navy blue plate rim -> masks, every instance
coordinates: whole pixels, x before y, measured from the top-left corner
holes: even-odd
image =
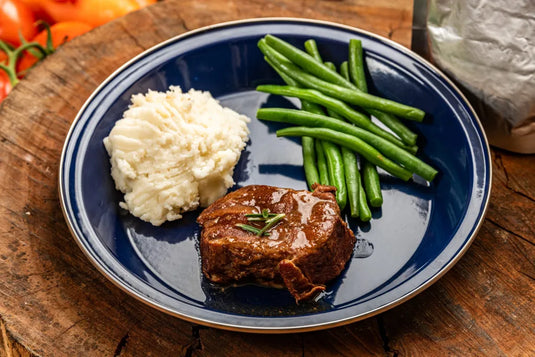
[[[400,45],[381,36],[353,27],[326,21],[285,17],[250,19],[226,22],[208,26],[184,33],[163,42],[141,53],[123,65],[102,82],[86,101],[75,118],[66,137],[60,160],[58,184],[61,208],[70,231],[80,248],[94,266],[116,286],[137,299],[159,310],[188,321],[208,326],[238,331],[260,333],[278,333],[301,332],[323,329],[342,325],[367,318],[392,308],[419,294],[434,283],[453,267],[469,248],[482,225],[488,206],[492,181],[492,171],[489,145],[481,123],[472,107],[466,98],[453,82],[438,69],[420,56]],[[448,252],[446,262],[431,262],[439,265],[435,274],[423,282],[403,282],[407,292],[401,296],[396,296],[387,303],[357,315],[341,311],[285,317],[270,317],[242,316],[235,314],[212,311],[206,311],[201,308],[191,307],[189,311],[180,311],[173,309],[154,299],[154,295],[143,294],[124,277],[136,280],[129,272],[117,263],[113,271],[106,263],[115,259],[104,249],[97,251],[88,243],[73,211],[69,194],[71,182],[67,182],[68,174],[67,158],[74,153],[69,151],[72,138],[77,128],[77,124],[87,108],[102,89],[125,70],[146,56],[155,52],[171,43],[209,31],[215,31],[238,25],[258,24],[263,22],[273,24],[298,23],[331,27],[337,29],[358,33],[371,38],[397,50],[412,58],[418,63],[427,67],[444,81],[460,99],[470,115],[477,130],[484,154],[484,180],[486,184],[480,194],[479,203],[474,207],[472,201],[467,210],[476,210],[474,223],[468,230],[466,238],[454,252]],[[160,292],[152,292],[164,301],[171,298]],[[392,291],[388,291],[384,295],[387,300]],[[447,245],[438,257],[444,255]],[[264,323],[268,318],[270,323]]]

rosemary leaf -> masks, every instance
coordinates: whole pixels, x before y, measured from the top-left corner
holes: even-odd
[[[278,223],[281,219],[285,217],[285,214],[283,213],[279,214],[277,214],[277,215],[267,220],[266,221],[266,225],[256,234],[260,236],[262,235]]]
[[[262,235],[261,230],[253,226],[245,224],[236,224],[236,227],[238,227],[246,231],[248,231],[257,235]]]

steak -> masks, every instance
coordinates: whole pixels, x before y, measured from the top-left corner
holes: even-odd
[[[355,236],[340,216],[340,211],[334,195],[336,189],[331,186],[315,185],[313,192],[261,185],[250,185],[230,193],[216,201],[201,213],[197,221],[202,227],[200,246],[203,274],[212,282],[223,284],[257,283],[275,287],[286,287],[298,303],[312,298],[325,289],[325,284],[339,275],[344,268],[352,253],[355,242]],[[266,209],[275,214],[286,214],[283,218],[268,231],[268,235],[258,235],[245,230],[236,224],[253,225],[246,214],[260,213]]]

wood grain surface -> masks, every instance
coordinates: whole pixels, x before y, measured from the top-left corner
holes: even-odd
[[[68,43],[30,72],[0,106],[0,350],[0,356],[359,356],[535,356],[535,174],[535,156],[521,156],[497,150],[493,151],[493,192],[487,217],[473,245],[456,266],[434,285],[413,299],[378,316],[342,327],[311,333],[276,335],[254,335],[201,327],[167,315],[146,306],[115,287],[90,264],[70,235],[60,209],[57,188],[59,159],[64,138],[78,110],[89,95],[113,70],[138,53],[165,39],[201,26],[235,19],[271,16],[292,16],[330,20],[362,28],[390,38],[406,46],[410,45],[412,1],[349,1],[270,1],[179,0],[162,2],[98,28]]]

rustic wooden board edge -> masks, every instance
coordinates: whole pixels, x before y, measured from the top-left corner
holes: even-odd
[[[407,46],[410,42],[410,25],[404,25],[408,11],[384,8],[368,12],[361,1],[320,1],[314,9],[304,9],[301,2],[276,2],[266,7],[264,1],[254,0],[237,4],[224,1],[166,1],[101,27],[67,45],[32,71],[0,108],[0,128],[1,172],[10,174],[0,176],[0,189],[12,188],[19,191],[0,192],[0,212],[7,220],[0,224],[3,241],[0,251],[24,266],[31,266],[25,281],[21,276],[20,287],[8,286],[5,291],[20,293],[18,304],[0,305],[1,356],[73,355],[87,353],[107,355],[134,355],[149,351],[158,354],[172,351],[187,356],[248,352],[273,356],[284,355],[352,355],[359,352],[363,355],[474,355],[535,354],[535,317],[528,304],[535,300],[535,266],[529,259],[535,256],[535,235],[531,222],[535,221],[535,205],[534,156],[521,156],[493,149],[494,188],[487,218],[474,244],[457,265],[432,287],[405,304],[371,319],[329,330],[297,335],[251,335],[207,328],[181,321],[149,308],[115,288],[89,264],[68,233],[59,210],[56,185],[57,157],[66,132],[78,109],[98,83],[129,58],[156,43],[190,29],[227,20],[249,17],[253,14],[310,17],[332,19],[385,35]],[[49,295],[60,300],[55,306],[66,310],[59,326],[50,326],[57,333],[27,331],[28,326],[46,326],[46,321],[22,321],[8,309],[21,308],[25,302],[37,303]],[[82,283],[88,291],[108,294],[108,305],[98,311],[108,311],[110,316],[69,311],[69,303],[98,304],[98,297],[87,297],[80,288],[65,289],[68,281]],[[84,62],[85,58],[92,58],[98,51],[103,66],[93,67]],[[43,242],[42,230],[58,236]],[[31,304],[20,312],[35,313],[38,308]],[[374,24],[366,16],[384,19],[382,24]],[[214,10],[199,16],[208,2]],[[40,106],[27,106],[26,98],[31,98]],[[503,296],[520,290],[522,297]],[[116,324],[107,330],[98,325],[107,323]],[[109,39],[111,31],[117,31],[118,39]],[[44,316],[58,318],[51,309]],[[421,307],[432,300],[437,305]],[[124,45],[119,52],[116,40]],[[8,268],[5,262],[0,259],[0,266]],[[58,254],[63,248],[69,256]],[[7,269],[4,274],[15,274]]]

